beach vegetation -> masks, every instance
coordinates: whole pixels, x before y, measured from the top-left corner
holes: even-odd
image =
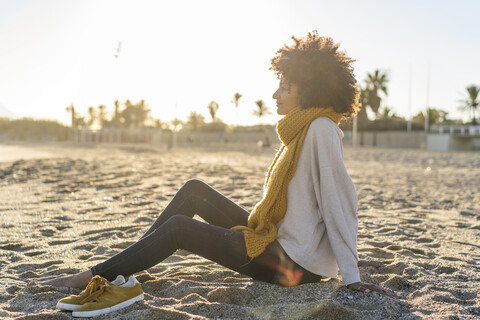
[[[114,103],[114,113],[112,118],[111,125],[115,128],[120,128],[121,126],[122,121],[121,118],[122,118],[120,110],[120,102],[117,100],[115,100]]]
[[[124,104],[126,108],[121,111],[121,122],[125,128],[129,128],[133,129],[145,127],[146,126],[146,122],[149,118],[150,110],[143,99],[136,103],[132,103],[129,99]]]
[[[243,95],[238,92],[236,92],[233,97],[231,101],[235,106],[237,109],[241,101],[241,99]]]
[[[428,112],[429,126],[430,129],[432,125],[444,125],[451,124],[451,121],[447,118],[448,116],[448,112],[446,111],[434,108],[428,108],[426,112],[424,111],[421,111],[412,118],[412,121],[419,123],[424,125],[425,121],[425,115],[427,111]]]
[[[211,117],[211,121],[214,122],[216,119],[216,114],[219,108],[219,104],[217,102],[213,101],[212,101],[208,104],[207,108]]]
[[[367,113],[367,107],[371,110],[374,115],[374,120],[371,126],[373,129],[373,146],[376,146],[376,133],[379,129],[379,113],[382,103],[382,99],[388,95],[388,90],[387,85],[389,81],[388,74],[376,68],[372,73],[368,73],[365,82],[365,86],[360,89],[360,102],[362,107],[359,116],[359,125],[361,130],[365,129],[369,121]],[[387,123],[386,119],[383,119],[383,124]],[[388,112],[387,117],[388,119]]]
[[[202,131],[211,132],[224,132],[227,130],[228,126],[228,125],[219,119],[217,119],[213,122],[205,123],[205,124],[201,126],[200,130]]]
[[[97,117],[98,123],[102,128],[106,127],[109,121],[108,122],[107,116],[108,118],[107,112],[107,108],[106,106],[102,104],[97,107]]]
[[[88,113],[87,124],[88,127],[92,127],[95,123],[97,119],[96,112],[94,108],[95,107],[90,106],[88,109]]]
[[[366,87],[363,90],[364,98],[367,106],[372,110],[375,115],[376,120],[381,106],[382,99],[388,95],[388,90],[387,85],[389,81],[388,74],[377,69],[372,73],[368,73],[365,82]]]
[[[205,118],[202,114],[195,112],[191,112],[188,117],[185,127],[185,128],[190,130],[193,131],[198,131],[201,127],[205,125]]]
[[[466,112],[471,112],[472,116],[472,125],[477,125],[476,114],[479,109],[480,103],[480,95],[479,97],[480,90],[480,86],[477,86],[472,84],[472,85],[466,87],[467,94],[466,98],[460,100],[461,104],[459,107],[460,110]]]
[[[259,122],[266,115],[271,113],[265,102],[262,100],[257,100],[256,99],[255,104],[257,108],[253,111],[253,115],[257,116],[259,118]]]
[[[170,130],[171,128],[172,132],[176,132],[180,131],[180,130],[183,126],[184,125],[183,121],[177,118],[174,118],[170,123]]]
[[[32,141],[36,142],[41,141],[47,142],[48,141],[66,141],[68,137],[69,128],[66,126],[54,120],[46,120],[27,118],[16,119],[0,118],[0,138],[7,140],[11,140]]]

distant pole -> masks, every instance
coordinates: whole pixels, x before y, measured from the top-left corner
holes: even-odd
[[[73,142],[77,142],[75,141],[76,133],[76,127],[75,122],[76,124],[75,112],[75,108],[73,104],[72,102],[70,106],[68,109],[71,113],[71,129],[69,134],[72,136],[68,139]]]
[[[429,105],[429,100],[430,82],[430,65],[428,65],[427,70],[427,79],[426,98],[426,102],[425,121],[425,132],[429,133],[429,111],[428,113]]]
[[[411,108],[411,104],[412,98],[411,100],[412,82],[412,66],[410,63],[409,67],[409,71],[408,88],[408,117],[407,128],[407,132],[411,132],[412,130],[412,121]]]
[[[356,147],[357,145],[358,121],[358,115],[355,115],[355,117],[353,119],[352,137],[352,143],[353,147]]]

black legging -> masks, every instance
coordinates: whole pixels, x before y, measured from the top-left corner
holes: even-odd
[[[201,256],[254,279],[274,283],[283,275],[282,268],[290,270],[300,270],[303,274],[300,283],[315,282],[322,278],[302,268],[287,256],[277,241],[270,244],[262,254],[252,259],[247,256],[243,232],[230,230],[232,226],[247,225],[249,213],[202,181],[196,180],[188,180],[177,193],[172,200],[145,234],[135,243],[111,258],[91,268],[92,275],[100,275],[111,281],[118,275],[130,275],[149,268],[164,260],[171,255],[178,249],[183,249]],[[195,213],[209,223],[204,223],[192,218]]]

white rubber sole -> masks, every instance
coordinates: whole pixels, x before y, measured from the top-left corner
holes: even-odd
[[[57,308],[65,310],[72,311],[79,307],[81,305],[70,304],[59,302],[58,302],[56,306]]]
[[[106,308],[97,310],[87,311],[73,311],[72,314],[73,317],[93,317],[104,314],[116,311],[128,306],[138,301],[140,301],[144,299],[144,295],[142,292],[142,294],[118,304],[111,307]]]

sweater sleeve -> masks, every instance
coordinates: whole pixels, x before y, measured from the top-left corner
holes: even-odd
[[[336,126],[326,118],[316,126],[312,146],[315,150],[312,154],[316,171],[314,187],[320,214],[325,224],[327,235],[341,273],[343,282],[346,285],[360,281],[360,275],[358,267],[357,240],[358,224],[357,211],[358,207],[356,191],[344,164],[342,142]]]

